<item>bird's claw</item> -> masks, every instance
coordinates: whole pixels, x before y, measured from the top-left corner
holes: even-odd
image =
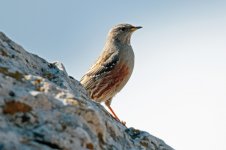
[[[126,122],[124,121],[119,121],[125,126],[126,126]]]

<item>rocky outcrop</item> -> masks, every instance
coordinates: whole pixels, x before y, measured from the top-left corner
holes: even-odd
[[[96,150],[124,150],[148,149],[153,150],[173,150],[161,140],[153,136],[146,132],[131,128],[127,128],[117,121],[99,104],[94,102],[89,99],[86,92],[79,82],[73,78],[69,77],[63,65],[59,62],[49,63],[45,60],[37,56],[26,51],[20,46],[0,32],[0,150],[27,150],[31,149],[38,150],[62,149],[67,150],[81,150],[85,149]]]

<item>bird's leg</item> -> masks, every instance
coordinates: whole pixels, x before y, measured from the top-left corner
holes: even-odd
[[[121,122],[125,127],[126,123],[127,122],[121,121],[120,120],[116,114],[113,110],[110,105],[110,101],[106,101],[105,104],[108,108],[115,119],[120,122]]]
[[[112,114],[114,118],[118,121],[120,121],[120,120],[113,110],[110,105],[106,105]]]

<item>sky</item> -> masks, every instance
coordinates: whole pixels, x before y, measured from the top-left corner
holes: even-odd
[[[131,78],[123,90],[114,97],[112,104],[113,108],[120,118],[122,120],[126,121],[128,127],[134,127],[145,131],[164,140],[169,145],[178,150],[226,150],[226,0],[192,0],[188,1],[174,0],[154,0],[132,1],[127,0],[121,1],[117,0],[113,1],[99,0],[95,1],[81,0],[69,0],[65,1],[47,0],[41,0],[37,1],[25,0],[16,1],[10,0],[0,0],[1,4],[0,15],[1,20],[0,29],[3,32],[13,40],[21,45],[28,51],[36,54],[50,62],[59,61],[63,63],[69,75],[79,80],[88,69],[95,61],[101,52],[108,32],[111,27],[120,23],[128,23],[139,26],[143,26],[143,28],[135,32],[132,37],[131,42],[135,55],[135,67]]]

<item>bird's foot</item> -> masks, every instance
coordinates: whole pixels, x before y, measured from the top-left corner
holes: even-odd
[[[121,120],[119,120],[119,118],[114,117],[115,120],[119,122],[123,125],[126,126],[126,122]]]
[[[119,121],[125,126],[126,128],[126,122],[124,121]]]
[[[107,104],[105,103],[108,108],[110,111],[113,118],[125,126],[126,126],[126,122],[125,121],[121,121],[115,113],[111,107],[107,102]]]

